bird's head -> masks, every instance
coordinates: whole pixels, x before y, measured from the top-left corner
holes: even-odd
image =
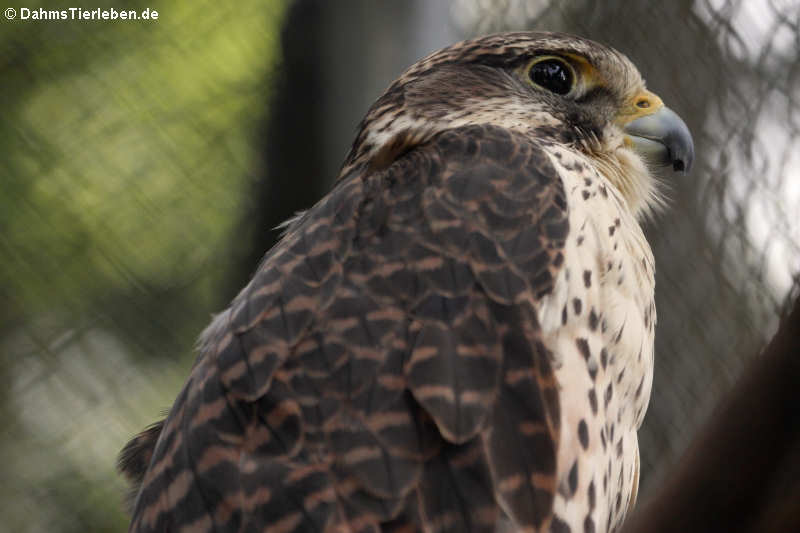
[[[655,166],[671,166],[674,170],[686,172],[690,169],[694,154],[692,138],[684,122],[653,93],[647,90],[639,72],[626,56],[599,43],[566,34],[530,32],[519,32],[493,35],[459,43],[429,55],[413,65],[375,102],[362,122],[343,171],[362,165],[380,168],[388,165],[401,154],[444,130],[472,124],[492,124],[527,133],[546,143],[566,144],[592,158],[597,168],[615,185],[634,212],[645,212],[657,201],[656,184],[649,170]]]

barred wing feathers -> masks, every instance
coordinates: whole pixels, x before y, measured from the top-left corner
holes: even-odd
[[[523,136],[486,125],[449,130],[403,154],[383,170],[362,169],[340,179],[332,192],[290,227],[284,239],[268,254],[254,278],[205,334],[200,357],[155,441],[155,431],[133,446],[122,468],[141,483],[130,531],[409,531],[492,531],[503,513],[525,529],[539,529],[549,524],[555,485],[559,406],[556,385],[535,313],[537,302],[552,289],[568,228],[562,183],[541,149]],[[143,476],[141,463],[153,454]]]

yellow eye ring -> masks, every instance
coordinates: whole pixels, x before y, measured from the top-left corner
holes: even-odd
[[[531,83],[537,86],[559,95],[565,95],[572,91],[576,84],[577,77],[573,68],[569,62],[558,56],[548,55],[546,56],[540,56],[534,59],[527,69],[527,74]]]

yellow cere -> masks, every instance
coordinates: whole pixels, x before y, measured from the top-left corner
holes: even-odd
[[[623,126],[641,117],[655,113],[664,105],[660,97],[646,89],[635,95],[628,104],[621,108],[616,122],[619,126]],[[563,53],[562,57],[567,59],[576,74],[576,81],[579,91],[586,92],[595,87],[608,84],[600,72],[583,56],[571,53]]]
[[[659,96],[647,90],[643,90],[634,96],[628,104],[621,108],[616,121],[618,125],[623,126],[641,117],[655,113],[664,106],[663,102]]]

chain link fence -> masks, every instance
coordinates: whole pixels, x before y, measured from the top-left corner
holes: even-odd
[[[127,440],[170,406],[192,360],[193,339],[228,296],[220,288],[232,267],[232,251],[243,238],[237,221],[254,178],[253,164],[258,158],[258,128],[265,115],[283,5],[279,2],[239,2],[232,5],[204,1],[188,3],[146,2],[111,3],[103,9],[159,11],[159,19],[131,21],[20,19],[23,6],[38,14],[38,5],[16,6],[17,19],[0,19],[0,89],[3,118],[0,122],[0,408],[0,453],[4,482],[0,487],[0,531],[31,532],[124,531],[127,521],[121,502],[127,488],[114,470],[116,455]]]
[[[654,394],[641,436],[643,491],[656,485],[717,401],[773,333],[783,312],[800,292],[800,2],[677,0],[673,2],[471,0],[413,1],[403,10],[391,2],[299,0],[286,6],[278,0],[230,5],[201,2],[184,5],[134,2],[129,8],[159,10],[158,23],[0,22],[0,73],[4,120],[0,121],[0,255],[0,410],[4,419],[0,440],[6,482],[0,488],[1,529],[12,531],[120,531],[126,520],[121,504],[126,487],[113,471],[115,456],[127,438],[155,419],[171,403],[191,364],[194,337],[241,285],[276,235],[268,229],[297,209],[310,206],[329,185],[356,124],[372,99],[414,58],[458,38],[515,28],[573,32],[611,45],[629,55],[658,94],[686,120],[696,139],[697,162],[691,176],[663,176],[670,207],[647,222],[646,231],[656,256],[658,321]]]
[[[646,224],[646,233],[656,256],[658,317],[654,392],[640,437],[643,491],[655,485],[682,452],[721,394],[730,388],[748,359],[758,354],[800,292],[800,9],[800,2],[755,1],[589,2],[457,0],[453,8],[461,27],[474,34],[513,29],[539,29],[576,33],[610,44],[630,56],[655,91],[686,120],[695,137],[697,161],[691,176],[663,177],[669,208]]]

